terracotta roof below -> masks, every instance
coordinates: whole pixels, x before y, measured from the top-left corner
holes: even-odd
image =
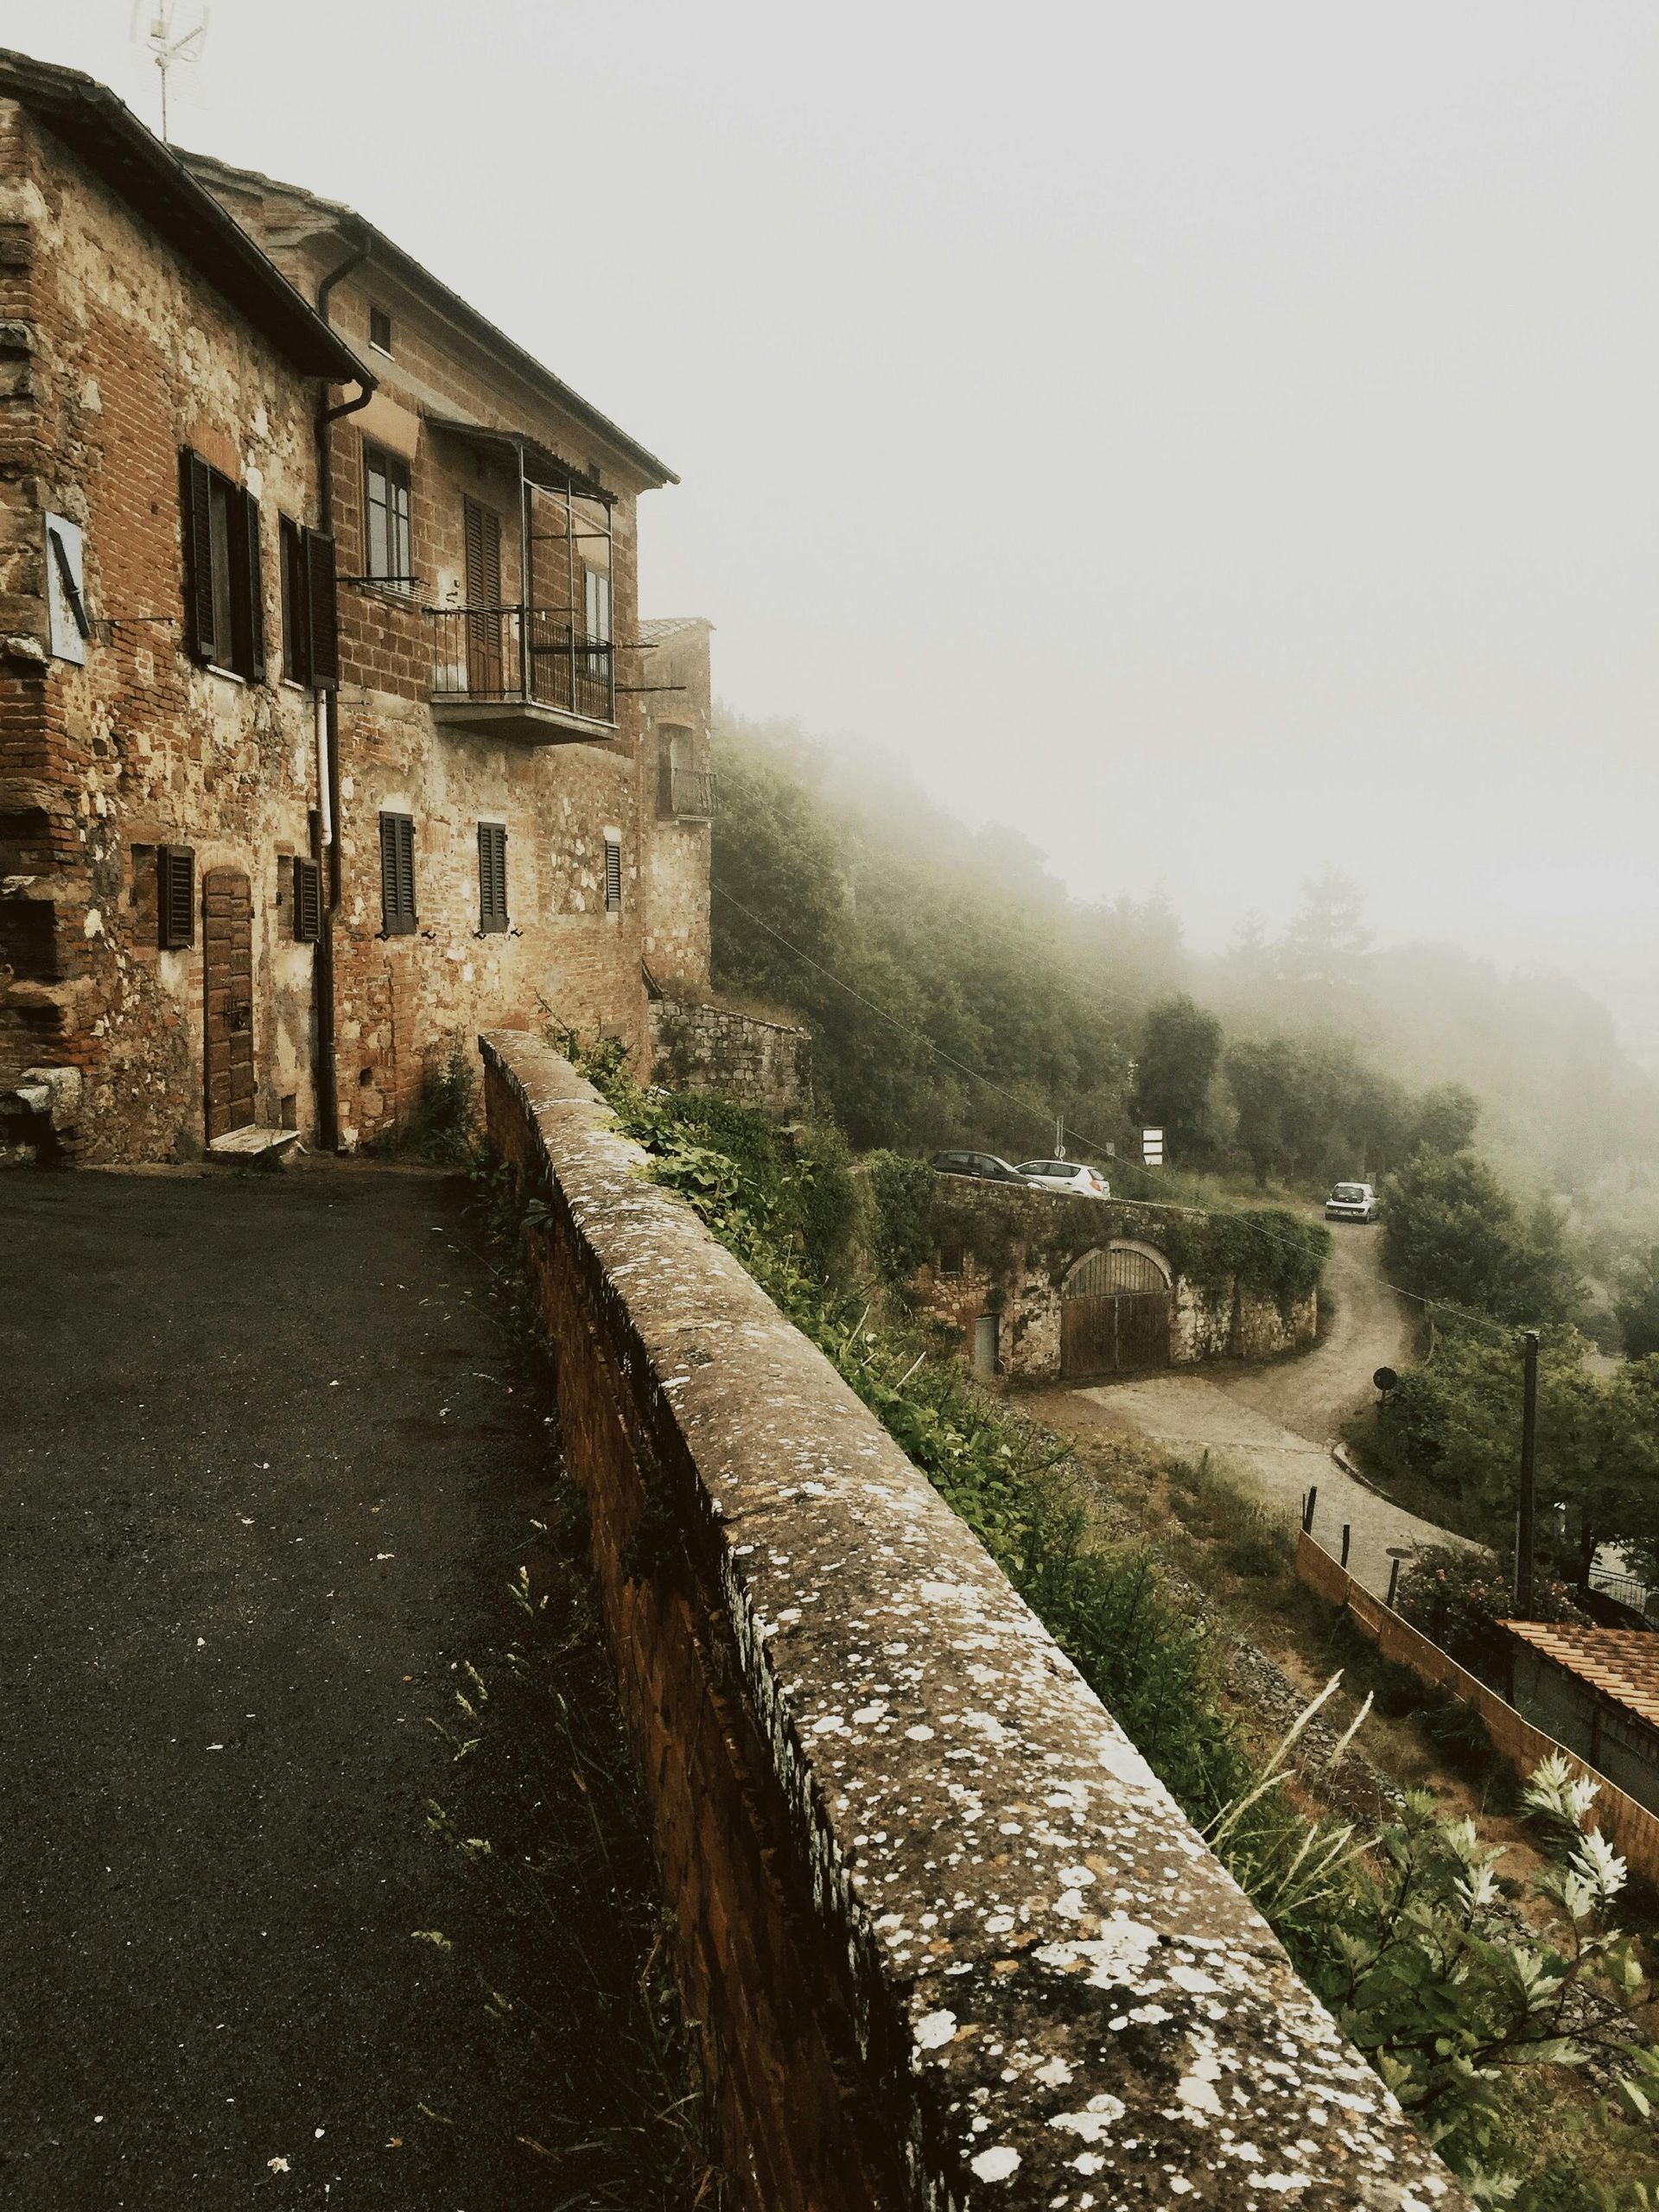
[[[1567,1671],[1580,1678],[1652,1726],[1659,1729],[1659,1633],[1637,1629],[1620,1629],[1513,1621],[1503,1624],[1512,1633]]]

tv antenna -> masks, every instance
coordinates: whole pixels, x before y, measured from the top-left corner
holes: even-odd
[[[159,72],[161,82],[161,136],[163,143],[169,143],[168,102],[168,73],[175,64],[199,60],[204,49],[208,22],[207,8],[202,8],[199,20],[187,31],[176,27],[176,0],[151,0],[149,21],[143,37]],[[130,35],[137,43],[140,13],[145,0],[134,0]]]

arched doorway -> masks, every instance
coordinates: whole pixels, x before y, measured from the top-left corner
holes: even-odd
[[[1061,1377],[1141,1371],[1170,1364],[1171,1277],[1165,1263],[1148,1249],[1125,1243],[1090,1251],[1074,1264],[1061,1289]]]

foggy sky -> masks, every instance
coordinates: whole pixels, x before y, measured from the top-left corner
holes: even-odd
[[[738,708],[875,742],[956,811],[1019,827],[1082,896],[1167,890],[1199,944],[1220,942],[1248,909],[1281,918],[1303,878],[1334,861],[1363,885],[1380,936],[1442,935],[1502,957],[1654,977],[1659,359],[1659,12],[1643,3],[1310,4],[791,5],[657,0],[214,0],[205,61],[174,74],[174,138],[356,205],[682,474],[641,507],[644,609],[713,619],[717,690]],[[129,38],[127,0],[0,0],[0,41],[96,73],[156,123],[155,70]]]

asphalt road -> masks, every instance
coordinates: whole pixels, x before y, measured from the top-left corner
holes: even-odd
[[[1394,1558],[1420,1546],[1463,1541],[1389,1502],[1345,1472],[1329,1454],[1344,1420],[1373,1396],[1372,1377],[1379,1366],[1402,1367],[1408,1355],[1409,1327],[1400,1301],[1382,1281],[1378,1262],[1381,1231],[1373,1226],[1336,1224],[1327,1277],[1334,1295],[1334,1318],[1320,1342],[1306,1354],[1254,1367],[1229,1367],[1213,1374],[1168,1373],[1073,1391],[1109,1426],[1129,1428],[1186,1457],[1208,1451],[1247,1489],[1274,1510],[1300,1518],[1302,1497],[1311,1485],[1318,1488],[1313,1533],[1330,1552],[1339,1553],[1342,1528],[1351,1529],[1350,1569],[1375,1594],[1386,1596]]]
[[[423,1823],[423,1802],[446,1787],[447,1759],[424,1716],[451,1709],[455,1669],[504,1634],[502,1589],[550,1477],[546,1439],[508,1396],[454,1183],[395,1171],[243,1176],[0,1176],[0,1633],[4,1797],[0,1827],[0,2202],[11,2212],[183,2212],[272,2204],[483,2212],[526,2199],[490,2147],[509,2139],[524,2058],[489,2022],[474,1981],[411,1931],[439,1928],[464,1947],[475,1902]],[[455,2113],[491,2125],[444,2128]]]

